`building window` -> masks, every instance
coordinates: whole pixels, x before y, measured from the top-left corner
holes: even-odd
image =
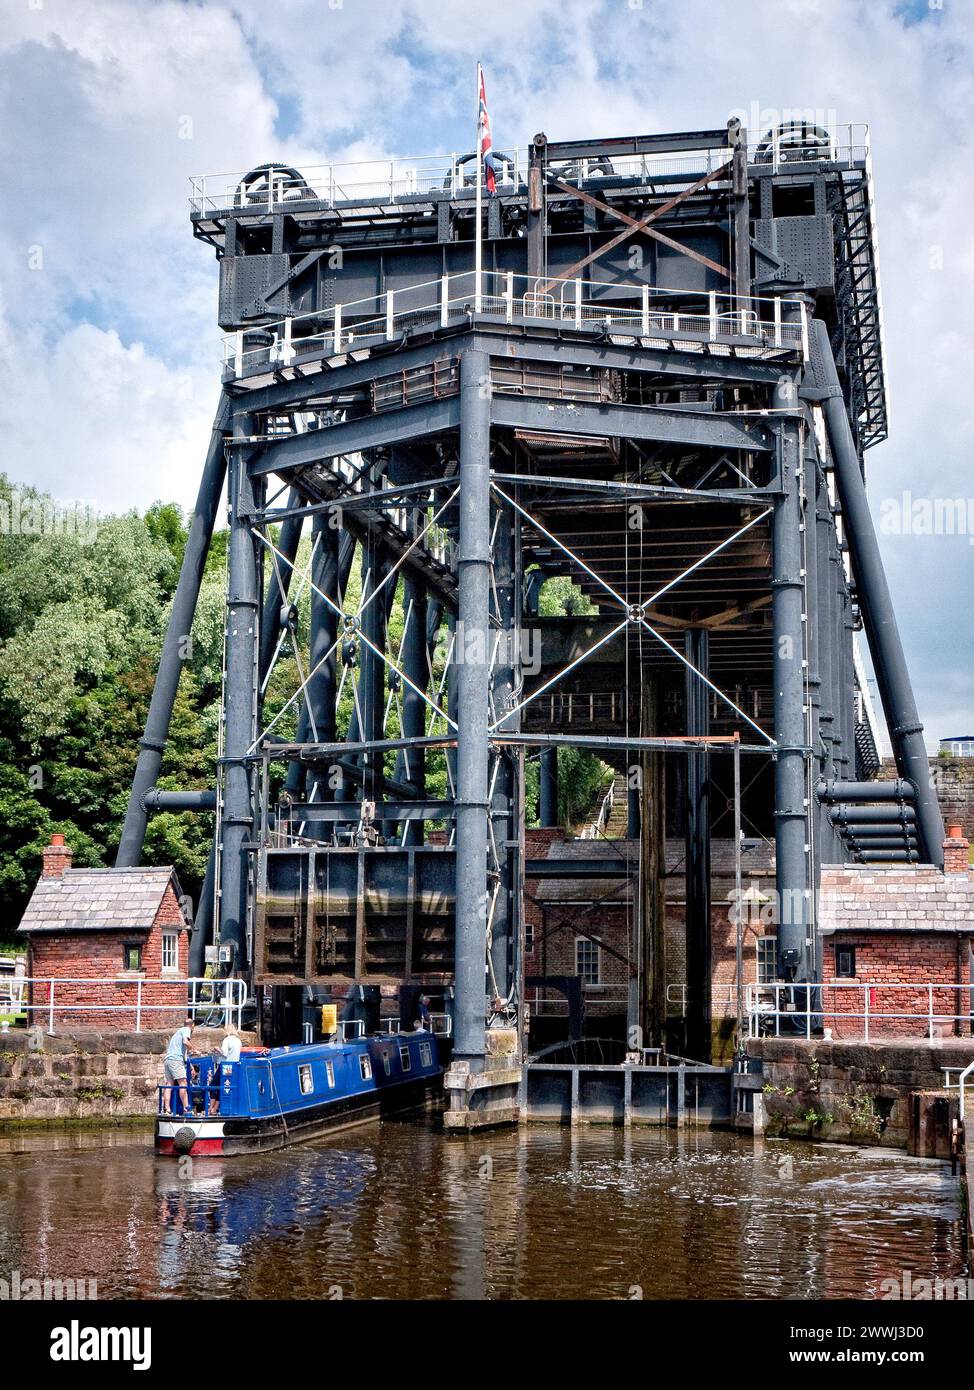
[[[431,1045],[427,1042],[420,1042],[420,1058],[421,1066],[428,1069],[432,1064],[432,1058]]]
[[[178,971],[179,965],[178,942],[178,934],[174,932],[163,932],[162,937],[162,971]]]
[[[300,1092],[303,1096],[314,1092],[314,1084],[311,1064],[303,1064],[298,1067]]]
[[[575,972],[581,979],[584,985],[600,985],[600,957],[601,953],[599,944],[586,937],[576,937],[575,946]]]
[[[123,946],[123,971],[138,972],[142,970],[142,948],[141,944],[127,943]]]
[[[409,1072],[411,1068],[411,1061],[408,1047],[404,1046],[399,1048],[401,1067],[403,1072]]]
[[[856,971],[855,946],[837,945],[834,947],[835,957],[835,977],[855,977]]]
[[[777,978],[777,941],[775,937],[763,937],[756,940],[757,965],[757,983],[762,984],[773,983]]]
[[[533,954],[535,947],[534,923],[526,920],[524,930],[524,946],[525,954]]]
[[[370,1059],[364,1052],[359,1058],[361,1076],[364,1081],[372,1078],[372,1071]]]

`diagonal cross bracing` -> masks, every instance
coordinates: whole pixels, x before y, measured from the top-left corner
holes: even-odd
[[[455,729],[456,724],[436,702],[430,699],[425,692],[412,681],[389,656],[371,641],[358,625],[358,615],[351,615],[354,619],[356,636],[386,665],[391,669],[438,715],[445,719],[448,725]],[[293,571],[297,573],[297,565],[292,563],[259,529],[255,528],[253,533],[264,546],[270,550]],[[308,585],[343,621],[343,626],[348,617],[329,595],[324,592],[308,577]],[[332,653],[345,633],[343,632],[332,648]],[[283,712],[283,708],[275,718],[275,722]],[[296,696],[291,696],[290,704]]]
[[[646,621],[645,612],[655,601],[769,515],[772,509],[768,508],[745,524],[642,603],[632,606],[574,551],[550,531],[493,481],[490,486],[497,494],[593,579],[600,584],[625,611],[625,618],[587,650],[564,667],[505,716],[491,725],[489,732],[495,732],[510,715],[518,712],[555,685],[631,623],[638,623],[654,636],[733,711],[774,747],[775,740],[730,698]]]

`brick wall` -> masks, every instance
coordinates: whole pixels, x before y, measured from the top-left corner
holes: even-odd
[[[60,1030],[95,1028],[102,1030],[135,1028],[138,982],[141,977],[142,1027],[172,1027],[186,1011],[185,980],[188,962],[188,935],[172,884],[167,889],[150,932],[135,932],[82,930],[68,933],[32,933],[28,950],[28,974],[33,977],[79,980],[83,983],[54,984],[55,1026]],[[178,972],[175,977],[162,974],[162,937],[166,929],[177,929]],[[47,1015],[43,1010],[49,999],[48,985],[31,985],[32,1023],[46,1023]],[[123,950],[126,944],[142,946],[142,971],[125,972]],[[93,981],[124,977],[124,983],[97,984]]]
[[[42,1036],[39,1048],[25,1030],[14,1030],[0,1038],[0,1132],[8,1123],[119,1121],[155,1115],[158,1102],[158,1087],[163,1081],[163,1060],[171,1029],[136,1032],[104,1029],[98,1031]],[[204,1053],[221,1045],[223,1030],[195,1030],[193,1049]],[[242,1043],[248,1047],[257,1041],[254,1034],[242,1034]]]
[[[945,823],[958,823],[967,828],[974,828],[974,758],[935,757],[930,757],[930,767]],[[895,780],[898,774],[893,759],[886,759],[878,775],[879,780]]]
[[[970,942],[974,924],[974,878],[969,872],[945,874],[923,865],[907,867],[829,867],[823,869],[819,919],[823,938],[823,1009],[825,1026],[831,1027],[836,1038],[863,1037],[864,1020],[835,1017],[841,1013],[864,1012],[868,993],[871,1037],[939,1037],[970,1033],[970,1025],[949,1021],[947,1015],[970,1013]],[[855,977],[837,975],[837,950],[855,950]],[[920,1014],[921,1018],[894,1018],[892,1014]],[[934,1018],[932,1031],[929,1022],[931,1006]],[[842,988],[835,987],[837,979],[845,982]]]

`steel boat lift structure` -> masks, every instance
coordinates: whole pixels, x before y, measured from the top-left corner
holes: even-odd
[[[192,974],[215,939],[227,970],[268,989],[402,983],[454,989],[454,1056],[473,1075],[489,1064],[489,1023],[519,1027],[524,994],[523,881],[540,870],[525,853],[525,763],[539,759],[541,823],[557,821],[557,750],[573,744],[631,772],[630,831],[640,838],[639,941],[629,1016],[645,1042],[663,1041],[665,972],[662,920],[664,799],[687,841],[687,1048],[703,1059],[710,1050],[710,795],[734,761],[737,806],[756,821],[773,806],[780,977],[814,981],[820,968],[815,926],[819,865],[844,860],[941,862],[943,826],[866,496],[863,454],[886,437],[886,394],[867,129],[787,125],[754,142],[735,120],[724,129],[532,145],[499,158],[497,196],[483,199],[483,273],[475,275],[473,160],[459,155],[303,171],[267,164],[240,176],[193,181],[192,231],[217,251],[225,364],[220,398],[116,861],[136,865],[152,809],[217,809],[214,850],[192,942]],[[214,794],[156,790],[182,658],[224,486],[229,520],[222,739]],[[864,628],[900,780],[875,784],[876,737],[854,641]],[[539,590],[551,575],[570,575],[591,602],[585,619],[539,618]],[[289,699],[266,706],[269,676],[285,658],[296,674]],[[530,630],[540,632],[540,669],[523,657]],[[300,595],[311,595],[307,630],[297,618]]]

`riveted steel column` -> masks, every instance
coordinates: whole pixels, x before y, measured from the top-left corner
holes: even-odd
[[[542,748],[538,762],[539,770],[539,823],[541,827],[556,827],[559,823],[558,747]],[[523,600],[525,617],[536,622],[539,618],[540,591],[544,581],[544,574],[539,570],[532,570],[523,580]]]
[[[711,999],[712,938],[711,925],[710,840],[711,827],[709,753],[701,750],[686,755],[686,825],[685,830],[687,1050],[689,1056],[709,1063],[712,1053]],[[685,715],[686,733],[697,736],[709,734],[709,692],[703,682],[688,667],[685,671]],[[685,656],[704,675],[709,675],[709,633],[704,629],[691,628],[685,632]]]
[[[244,442],[253,432],[253,419],[244,413],[235,416],[228,482],[229,521],[226,662],[224,689],[224,778],[221,826],[219,943],[233,947],[235,972],[247,966],[247,914],[249,866],[248,845],[254,829],[252,770],[245,760],[256,733],[258,642],[258,618],[260,606],[259,568],[250,519],[258,507],[247,465],[248,450]]]
[[[944,828],[943,819],[931,779],[927,752],[874,526],[871,518],[861,464],[842,395],[825,325],[817,321],[814,325],[828,390],[824,406],[837,487],[846,524],[846,536],[862,614],[879,690],[900,776],[908,778],[916,789],[917,820],[924,860],[942,868]]]
[[[456,653],[457,703],[456,963],[455,1056],[476,1065],[485,1054],[488,761],[490,539],[490,416],[489,363],[486,354],[468,350],[461,357],[460,495],[459,502],[459,616]]]
[[[801,416],[795,383],[784,376],[775,389],[773,405],[781,414],[776,429],[778,474],[773,529],[773,643],[774,724],[777,749],[775,776],[776,877],[778,911],[778,959],[781,978],[808,979],[811,963],[806,946],[809,890],[806,848],[805,701],[802,539]]]
[[[489,884],[492,902],[491,935],[492,985],[503,1000],[512,994],[516,913],[514,872],[519,798],[518,755],[513,750],[497,749],[491,767],[491,823],[497,859],[497,881]],[[520,610],[516,556],[517,518],[507,506],[495,508],[492,520],[493,537],[493,590],[495,595],[497,628],[492,636],[491,650],[497,649],[491,676],[493,711],[503,733],[520,731],[520,714],[508,714],[515,704],[514,691],[518,688],[521,658],[517,615]],[[527,629],[531,651],[536,651],[536,634]]]
[[[428,597],[426,587],[411,572],[404,577],[404,612],[408,617],[402,651],[402,665],[405,675],[421,690],[426,690],[429,682],[428,655]],[[426,706],[420,695],[403,682],[402,695],[402,734],[404,738],[420,738],[425,734]],[[425,752],[422,747],[413,747],[397,759],[396,774],[416,788],[416,796],[421,799],[425,796],[426,781]],[[401,840],[403,845],[420,846],[424,843],[424,822],[420,819],[411,819],[403,824]]]
[[[230,402],[222,395],[214,423],[163,645],[133,780],[125,819],[115,861],[116,867],[132,867],[139,863],[147,825],[147,815],[142,798],[155,784],[159,773],[183,661],[186,655],[207,554],[226,473],[225,436],[230,417]]]
[[[386,640],[387,586],[369,603],[370,596],[376,593],[388,571],[386,552],[376,532],[370,528],[362,556],[362,590],[364,609],[361,620],[361,631],[365,639],[360,644],[359,660],[360,664],[359,699],[362,723],[361,736],[363,742],[372,743],[381,738],[385,696],[384,663],[376,651],[385,652]],[[376,802],[377,806],[383,795],[382,755],[370,750],[362,754],[362,799]]]
[[[339,587],[340,511],[336,509],[315,514],[312,531],[313,556],[311,566],[310,623],[307,704],[310,708],[309,732],[312,718],[318,742],[332,742],[336,739],[337,650],[333,650],[338,636],[339,619],[334,607],[341,604]],[[320,802],[329,798],[330,792],[329,771],[319,765],[308,770],[305,778],[306,796]],[[322,595],[332,599],[329,604]]]
[[[282,523],[277,548],[285,558],[273,557],[268,564],[270,572],[266,588],[260,628],[260,676],[262,684],[268,674],[282,628],[281,618],[283,609],[287,601],[293,571],[292,567],[297,555],[304,519],[302,514],[286,517]],[[289,492],[286,505],[289,510],[301,506],[301,496],[293,487]]]

